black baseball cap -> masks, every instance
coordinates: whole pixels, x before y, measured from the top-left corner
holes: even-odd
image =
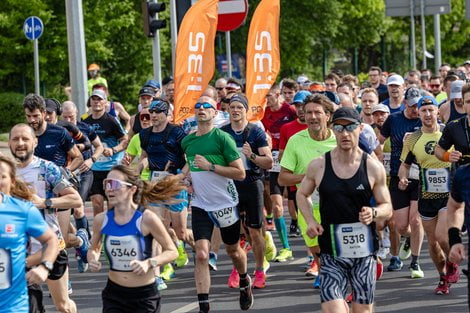
[[[361,123],[361,118],[358,112],[354,108],[348,107],[342,107],[340,108],[334,112],[332,120],[333,123],[338,120],[345,120],[350,121],[356,123]]]

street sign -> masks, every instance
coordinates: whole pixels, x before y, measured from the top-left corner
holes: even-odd
[[[413,2],[413,14],[416,16],[421,14],[420,0],[386,0],[386,16],[410,16],[411,12],[411,8],[410,3]],[[450,0],[424,0],[424,15],[445,14],[450,13],[451,7]]]
[[[25,35],[27,39],[32,40],[38,39],[42,34],[44,28],[43,23],[40,18],[39,18],[35,16],[31,16],[26,19],[23,26],[23,30]]]
[[[218,21],[217,30],[225,32],[234,30],[238,28],[245,20],[248,12],[248,5],[247,0],[220,0],[218,6]]]

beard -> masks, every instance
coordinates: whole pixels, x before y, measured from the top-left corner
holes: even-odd
[[[16,151],[11,151],[11,152],[15,158],[21,162],[24,162],[31,158],[33,154],[33,151],[26,152],[26,154],[22,156],[18,156],[15,152]]]

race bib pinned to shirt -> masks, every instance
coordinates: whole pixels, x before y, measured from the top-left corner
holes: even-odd
[[[138,237],[133,235],[121,236],[115,236],[109,235],[106,236],[105,245],[106,251],[110,264],[111,270],[118,271],[127,272],[131,272],[132,270],[130,263],[133,260],[144,260],[141,252],[141,246]]]
[[[279,158],[279,151],[274,150],[273,152],[272,150],[273,165],[269,172],[275,172],[279,173],[281,169]]]
[[[424,175],[424,191],[432,193],[448,193],[450,190],[449,186],[449,182],[450,172],[448,168],[439,168],[437,169],[423,169]]]
[[[373,254],[374,250],[372,231],[371,226],[358,222],[356,223],[334,224],[331,225],[331,236],[334,255],[338,257],[351,258],[361,258]]]
[[[12,275],[11,268],[11,258],[10,251],[5,249],[0,248],[0,290],[7,289],[11,287],[11,279]]]
[[[383,154],[384,158],[383,159],[383,163],[387,176],[391,175],[390,174],[390,169],[391,157],[391,153],[389,152],[384,152]]]
[[[208,212],[209,216],[214,223],[218,228],[223,228],[231,226],[236,223],[239,219],[239,215],[237,207],[230,207],[219,210],[213,211]]]
[[[104,155],[102,152],[101,155],[97,158],[96,163],[102,163],[111,161],[113,159],[110,157],[104,156]],[[106,144],[108,143],[102,142],[103,146],[103,148],[108,148],[110,147]]]

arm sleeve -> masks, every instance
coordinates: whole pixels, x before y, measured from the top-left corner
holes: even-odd
[[[30,236],[37,238],[44,234],[48,227],[48,226],[39,210],[33,205],[31,204],[27,214],[27,224],[26,233]]]

